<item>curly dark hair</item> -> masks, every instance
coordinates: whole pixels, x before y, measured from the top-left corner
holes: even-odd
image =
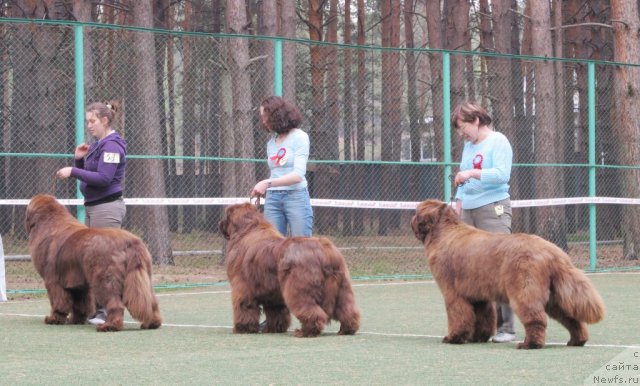
[[[303,121],[302,115],[297,107],[278,96],[269,96],[260,105],[263,109],[270,127],[263,127],[268,131],[274,132],[278,134],[284,134],[299,126]]]

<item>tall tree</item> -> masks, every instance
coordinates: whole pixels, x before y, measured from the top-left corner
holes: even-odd
[[[514,59],[507,59],[497,58],[492,61],[490,78],[493,84],[489,87],[494,105],[494,124],[496,128],[507,136],[510,140],[514,140],[513,116],[514,106],[512,95],[512,75],[511,66]],[[513,52],[511,42],[512,33],[511,30],[513,13],[510,8],[511,0],[494,0],[492,3],[492,10],[491,14],[492,23],[494,48],[496,52],[504,54],[516,54],[519,52]]]
[[[221,136],[223,132],[222,118],[224,89],[222,86],[222,80],[225,76],[221,68],[220,58],[224,56],[224,46],[212,41],[209,50],[209,57],[211,62],[216,63],[216,66],[206,66],[205,78],[207,81],[207,106],[206,110],[209,124],[205,127],[203,138],[203,154],[211,156],[216,156],[220,155],[221,143]],[[205,164],[205,169],[209,177],[213,182],[209,184],[210,189],[208,194],[219,197],[222,193],[222,180],[220,177],[221,161],[207,161]],[[215,33],[219,33],[223,32],[224,10],[224,4],[225,0],[211,0],[210,32]],[[207,219],[219,219],[223,214],[223,208],[220,206],[207,206],[205,214]]]
[[[15,153],[31,153],[35,149],[42,153],[62,153],[70,154],[75,146],[73,114],[67,114],[73,111],[73,84],[67,73],[67,68],[73,68],[72,58],[65,52],[72,52],[73,42],[67,28],[53,25],[17,25],[13,33],[14,48],[6,55],[12,55],[10,62],[15,64],[12,75],[11,108],[8,115],[11,119],[9,132],[4,133],[5,143]],[[42,158],[29,158],[7,159],[3,172],[11,176],[11,182],[7,187],[6,197],[13,198],[31,197],[37,193],[48,192],[55,194],[54,174],[57,169],[70,163],[72,159],[56,160]],[[68,19],[69,15],[59,8],[49,8],[44,1],[14,1],[14,6],[9,8],[8,17],[35,19]],[[15,223],[21,224],[23,215],[23,211],[15,211]],[[16,227],[20,232],[24,227]]]
[[[283,74],[287,75],[283,77],[283,96],[290,102],[297,105],[296,88],[296,77],[292,74],[296,74],[296,43],[286,42],[283,45]],[[280,24],[280,35],[287,38],[296,38],[297,17],[296,12],[296,0],[281,0],[277,2],[280,6],[281,23]]]
[[[494,38],[493,24],[497,22],[492,13],[491,8],[489,4],[489,0],[480,0],[479,5],[479,12],[477,12],[477,16],[479,28],[480,44],[480,51],[494,52],[496,50]],[[492,57],[480,56],[480,67],[482,73],[480,79],[480,103],[485,106],[490,106],[489,83],[492,78],[491,69],[494,67],[488,63],[493,64]],[[497,37],[497,30],[496,32],[496,39]]]
[[[444,120],[450,118],[442,116],[443,108],[443,79],[442,54],[431,53],[429,56],[431,72],[431,80],[432,110],[434,133],[434,139],[435,159],[442,162],[444,158],[444,145],[443,136]],[[425,1],[425,8],[428,37],[429,48],[436,50],[439,49],[444,49],[445,35],[445,29],[446,25],[442,19],[442,14],[440,5],[440,1]],[[442,191],[441,185],[437,191]]]
[[[130,146],[128,150],[129,154],[164,154],[161,137],[165,135],[160,124],[160,113],[158,103],[158,90],[156,80],[156,60],[154,35],[148,32],[134,32],[132,42],[134,58],[132,99],[138,103],[130,105],[134,111],[130,116],[131,127],[126,132],[131,134],[133,140],[127,140]],[[139,225],[144,233],[143,237],[148,245],[155,263],[164,264],[174,264],[171,247],[167,207],[163,206],[154,206],[137,207],[138,219],[142,220]],[[128,181],[137,181],[131,186],[133,195],[139,197],[166,197],[162,160],[154,159],[136,160],[128,165],[127,176]],[[132,13],[134,24],[139,27],[148,28],[153,28],[153,12],[151,0],[132,2]]]
[[[341,111],[344,106],[341,99],[340,86],[340,74],[339,69],[345,67],[340,63],[339,52],[337,47],[338,39],[338,25],[339,19],[338,0],[329,0],[329,11],[326,32],[326,41],[332,44],[325,47],[326,70],[327,78],[336,81],[327,81],[325,87],[325,99],[326,111],[325,118],[328,135],[326,139],[329,140],[328,147],[327,159],[340,160],[340,137],[344,137],[344,133],[340,133],[341,121]],[[351,190],[351,186],[339,183],[341,177],[338,165],[328,165],[321,168],[324,172],[320,184],[326,184],[323,193],[324,197],[331,197],[344,196],[345,192]],[[338,220],[341,210],[334,208],[320,208],[318,212],[318,230],[324,232],[339,229]],[[317,189],[320,185],[315,185]]]
[[[467,0],[449,0],[444,2],[446,15],[444,20],[446,31],[446,39],[445,48],[451,50],[464,50],[469,47],[469,43],[471,39],[471,31],[469,27],[469,20],[470,2]],[[451,102],[453,106],[463,101],[467,98],[467,94],[465,85],[467,56],[463,55],[452,55],[451,60]]]
[[[260,101],[274,93],[274,44],[273,40],[259,41],[262,56],[265,58],[261,73],[266,74],[260,79],[262,91],[258,93]],[[261,0],[259,2],[260,13],[258,30],[260,35],[269,36],[278,36],[279,24],[277,1]]]
[[[155,38],[157,56],[156,65],[156,78],[161,116],[160,124],[166,134],[162,139],[162,147],[169,156],[176,156],[176,151],[175,141],[176,133],[174,121],[176,107],[175,78],[175,71],[164,71],[165,65],[168,70],[174,68],[174,40],[164,35],[160,35]],[[173,14],[170,0],[156,0],[154,7],[154,18],[155,28],[173,29]],[[177,188],[176,161],[171,158],[163,162],[165,177],[165,188],[169,197],[175,197]],[[172,205],[167,207],[170,231],[174,232],[179,230],[178,216],[179,207]],[[183,217],[189,219],[195,218],[192,212]],[[164,89],[166,75],[166,97]],[[192,208],[182,207],[188,211]],[[191,226],[192,222],[190,221],[187,227]]]
[[[95,81],[93,71],[93,61],[91,57],[92,48],[94,43],[90,36],[89,32],[85,29],[84,34],[84,72],[86,99],[92,101],[95,97]],[[75,19],[80,22],[92,22],[92,2],[81,0],[74,0],[73,5],[72,12]]]
[[[621,140],[615,135],[618,118],[616,114],[616,100],[610,96],[615,94],[614,88],[616,67],[612,66],[598,66],[596,73],[596,101],[597,155],[601,164],[609,165],[621,163],[618,141]],[[620,219],[622,218],[623,206],[610,204],[598,206],[598,222],[597,235],[599,240],[608,240],[620,237],[622,232]],[[595,60],[614,60],[613,49],[615,45],[613,35],[608,28],[595,27],[589,28],[588,41],[582,44],[589,50],[589,57]],[[597,177],[598,181],[596,195],[601,196],[616,196],[624,189],[617,170],[604,168],[597,171]],[[610,0],[595,0],[581,6],[586,8],[588,22],[599,23],[612,20]]]
[[[344,49],[344,69],[343,78],[344,82],[343,93],[343,111],[344,139],[344,159],[348,161],[352,160],[355,152],[352,148],[353,144],[354,116],[353,111],[354,103],[352,91],[352,77],[353,49]],[[343,43],[349,47],[352,42],[351,36],[352,32],[351,7],[351,0],[345,0],[344,5],[344,36]],[[353,231],[353,218],[356,210],[348,208],[344,211],[343,222],[343,234],[348,235],[352,235]],[[350,181],[354,181],[355,165],[350,165],[342,169],[341,175],[344,175]],[[345,196],[349,198],[354,196],[353,186],[350,187]]]
[[[411,161],[416,162],[420,162],[420,148],[421,136],[420,127],[421,115],[418,104],[417,85],[417,56],[413,50],[415,48],[414,37],[414,22],[415,6],[416,2],[413,0],[404,0],[404,27],[405,45],[408,50],[406,54],[407,86],[407,107],[409,119],[409,128],[411,148]],[[412,187],[409,191],[417,191],[417,187]],[[412,181],[418,182],[419,178],[412,178]]]
[[[311,44],[310,49],[311,83],[311,126],[310,130],[311,144],[311,158],[317,160],[335,160],[337,156],[337,128],[330,125],[327,115],[327,102],[325,84],[327,69],[326,47],[319,44]],[[329,198],[333,196],[334,180],[337,175],[337,171],[333,166],[325,164],[314,165],[312,194],[319,198]],[[307,12],[307,22],[310,40],[320,42],[325,41],[324,18],[324,9],[328,0],[309,0]],[[314,212],[314,225],[320,233],[328,233],[332,220],[331,211],[326,208],[317,208]]]
[[[535,135],[536,162],[544,164],[551,164],[561,162],[562,140],[560,131],[556,129],[557,115],[554,76],[554,62],[537,60],[534,64],[535,72]],[[553,57],[553,45],[551,33],[551,12],[548,0],[531,3],[532,43],[532,54],[541,57]],[[560,206],[549,206],[536,209],[537,234],[554,242],[562,247],[566,247],[566,237],[564,215],[564,208]],[[560,188],[564,185],[563,173],[552,167],[545,166],[537,169],[535,173],[536,195],[542,198],[560,197],[563,192]]]
[[[469,22],[470,2],[467,0],[448,0],[444,2],[445,6],[445,24],[446,28],[445,43],[445,48],[449,50],[464,50],[468,48],[471,38],[471,31],[469,27]],[[475,95],[469,95],[467,92],[468,80],[467,61],[472,59],[470,56],[461,54],[453,54],[450,61],[451,69],[450,77],[451,97],[451,105],[454,106],[462,102],[468,98],[475,99]],[[462,141],[452,140],[452,158],[455,162],[460,159],[462,151]]]
[[[247,40],[243,38],[232,38],[228,39],[229,53],[228,64],[232,82],[232,118],[235,134],[235,157],[247,159],[254,157],[254,143],[252,119],[251,86],[249,75],[249,49]],[[244,0],[227,0],[226,5],[228,34],[248,34],[247,28],[248,22],[246,16]],[[250,192],[256,180],[255,169],[251,163],[243,162],[235,165],[238,192]]]
[[[419,104],[420,100],[418,93],[418,73],[420,68],[419,61],[420,55],[415,53],[414,24],[417,1],[411,0],[405,0],[404,5],[404,27],[405,45],[408,50],[406,54],[407,88],[407,110],[409,119],[410,155],[411,162],[419,162],[421,159],[421,146],[423,130],[424,108]],[[405,199],[410,200],[419,200],[422,196],[422,185],[424,181],[421,177],[421,171],[425,168],[421,167],[411,167],[408,190],[409,194]]]
[[[200,125],[196,125],[197,115],[199,81],[198,77],[200,64],[196,61],[198,49],[196,38],[185,36],[181,38],[182,46],[183,77],[182,88],[183,105],[182,110],[182,121],[185,123],[182,128],[182,142],[183,156],[194,157],[196,150],[196,128]],[[196,197],[196,166],[194,160],[182,160],[182,175],[179,179],[180,197]],[[195,26],[196,11],[194,2],[185,2],[184,7],[182,26],[185,31],[193,31]],[[193,230],[196,217],[196,208],[190,204],[182,207],[184,214],[183,232],[189,233]]]
[[[513,103],[513,109],[514,119],[512,125],[499,123],[500,127],[505,130],[505,134],[511,133],[513,139],[512,143],[514,163],[524,163],[528,164],[534,162],[531,141],[531,127],[530,110],[525,110],[525,85],[523,73],[523,60],[511,60],[509,70],[510,74],[511,96]],[[520,26],[520,15],[514,11],[518,9],[518,0],[510,0],[510,8],[507,16],[503,13],[505,8],[497,3],[496,13],[502,14],[508,19],[510,26],[509,52],[513,54],[521,54],[521,48],[520,35],[531,36],[523,32]],[[512,171],[510,194],[517,199],[525,199],[530,182],[534,180],[532,168],[520,168],[516,167]],[[521,232],[526,231],[525,224],[529,223],[531,208],[524,208],[515,212],[512,224],[512,230]],[[498,15],[498,24],[502,24],[502,19]],[[528,21],[525,25],[531,25]],[[501,39],[497,39],[500,45]],[[501,116],[506,112],[502,111]]]
[[[7,26],[3,25],[0,28],[0,136],[4,139],[0,144],[0,152],[4,153],[9,151],[4,140],[6,131],[9,129],[5,119],[6,114],[9,108],[9,100],[8,87],[5,86],[9,84],[9,58],[8,35]],[[0,235],[9,233],[11,228],[12,208],[3,204],[0,208],[0,217],[6,220],[0,222]],[[8,159],[4,158],[0,163],[0,167],[2,171],[0,174],[0,197],[8,197],[7,193],[6,174]],[[0,17],[5,17],[6,8],[0,4]]]
[[[523,116],[519,121],[514,120],[514,112],[523,114],[522,107],[522,94],[523,85],[521,77],[520,61],[512,58],[490,58],[491,65],[487,67],[489,74],[489,88],[493,108],[494,128],[504,134],[511,142],[514,149],[514,164],[521,155],[517,143],[529,137],[526,133]],[[514,0],[492,0],[491,5],[491,15],[494,48],[497,53],[508,54],[519,54],[519,35],[520,31],[516,18],[516,14],[512,9]],[[511,197],[520,198],[522,187],[528,186],[531,176],[526,181],[524,173],[528,172],[529,168],[518,169],[514,168],[511,175],[510,190]],[[528,209],[516,211],[511,228],[521,230],[526,217],[520,214]],[[522,137],[518,135],[520,131],[525,131]]]
[[[514,156],[517,162],[524,163],[535,163],[533,134],[535,125],[533,112],[534,108],[534,87],[525,87],[521,85],[514,92],[516,119],[518,123],[515,128],[517,140],[514,147]],[[531,3],[527,2],[524,9],[522,39],[519,52],[523,55],[532,55],[533,30],[531,21]],[[518,193],[519,199],[535,198],[535,190],[530,187],[535,179],[534,172],[525,167],[520,173],[516,173],[514,184],[524,187]],[[535,211],[531,208],[524,208],[520,216],[516,216],[512,226],[523,232],[535,232],[534,219]],[[520,61],[519,67],[513,70],[515,79],[518,74],[524,81],[524,85],[534,85],[534,63],[529,61]],[[512,37],[512,47],[517,45],[516,39]]]
[[[627,66],[619,66],[615,73],[615,79],[614,96],[618,119],[614,129],[617,135],[621,158],[623,165],[640,165],[640,112],[637,101],[640,94],[640,71],[637,67]],[[640,27],[640,21],[638,5],[638,1],[611,0],[611,7],[614,31],[614,58],[615,62],[640,64],[640,38],[638,34]],[[640,252],[640,207],[634,206],[628,206],[622,213],[622,227],[624,243],[623,252],[625,259],[638,260]],[[640,172],[637,168],[622,172],[624,197],[640,197],[640,188],[638,184],[640,180]]]
[[[392,50],[385,50],[382,54],[382,88],[381,135],[383,139],[381,143],[381,157],[383,161],[399,161],[401,152],[402,117],[402,81],[400,55],[398,51]],[[381,37],[383,47],[398,48],[400,44],[400,0],[383,0],[381,5],[382,29]],[[399,172],[397,164],[392,166],[384,166],[381,173],[381,178],[384,182],[381,186],[383,200],[391,200],[399,195]],[[399,225],[399,212],[381,212],[378,233],[385,236],[391,228]]]
[[[259,106],[262,101],[267,97],[275,94],[275,77],[274,73],[275,67],[275,44],[273,40],[258,40],[249,42],[252,57],[259,56],[259,66],[262,71],[251,71],[251,82],[253,86],[253,106]],[[279,35],[279,26],[281,21],[279,17],[279,8],[276,1],[262,0],[257,1],[258,15],[258,26],[257,30],[259,35],[275,37]],[[254,130],[254,143],[256,155],[264,155],[264,146],[268,139],[268,133],[263,130]],[[256,128],[260,126],[258,114],[254,114],[254,119],[253,123]],[[295,77],[295,71],[291,74],[283,72],[282,77]],[[259,176],[258,179],[264,178]]]
[[[359,47],[357,51],[356,99],[356,133],[355,138],[356,142],[355,151],[355,160],[365,160],[365,138],[364,129],[366,125],[366,110],[367,76],[365,51],[363,47],[365,44],[365,0],[357,0],[357,44]],[[365,170],[363,164],[356,166],[356,180],[354,181],[356,197],[364,197],[365,186],[364,179],[364,174]],[[355,235],[361,235],[364,231],[364,218],[362,210],[358,210],[354,215],[353,226]]]

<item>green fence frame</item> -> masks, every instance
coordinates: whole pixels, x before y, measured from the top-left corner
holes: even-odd
[[[271,40],[274,44],[274,95],[282,95],[283,74],[282,69],[283,42],[297,42],[309,44],[310,40],[262,36],[201,33],[142,28],[138,27],[56,20],[40,20],[9,18],[0,18],[0,23],[39,24],[51,24],[72,26],[74,31],[74,54],[76,83],[75,92],[75,117],[76,143],[84,143],[84,107],[85,103],[84,86],[84,42],[83,35],[85,27],[115,29],[122,29],[180,35],[204,35],[216,37],[245,37],[249,39]],[[596,197],[596,169],[601,166],[596,164],[596,107],[595,64],[622,65],[628,66],[631,64],[588,60],[574,60],[570,61],[583,63],[587,65],[588,87],[587,93],[588,107],[588,164],[564,164],[546,165],[538,164],[532,165],[514,164],[514,166],[564,166],[588,168],[588,197]],[[451,112],[450,84],[451,78],[450,57],[451,53],[500,57],[505,58],[556,61],[568,61],[568,59],[539,57],[534,56],[438,50],[423,48],[415,49],[389,48],[365,46],[368,49],[393,50],[437,53],[442,54],[443,84],[443,117],[449,117]],[[451,200],[452,188],[448,178],[454,164],[451,152],[451,125],[448,119],[443,119],[443,127],[444,161],[430,163],[444,166],[443,181],[444,190],[443,195],[446,201]],[[590,270],[595,272],[597,263],[596,250],[596,227],[597,211],[596,204],[589,202],[589,246]],[[58,154],[30,154],[0,153],[0,156],[35,156],[58,157],[63,156]],[[359,163],[363,161],[316,160],[309,163]],[[312,41],[313,44],[357,48],[361,46],[319,42]],[[84,209],[81,204],[78,209],[79,220],[84,221]],[[189,159],[195,157],[175,157],[151,156],[151,158],[172,158]],[[130,155],[129,158],[149,158],[149,156]],[[200,159],[223,159],[218,157],[196,157]],[[77,197],[82,198],[78,184],[77,189]],[[262,160],[246,160],[254,162],[262,162]]]

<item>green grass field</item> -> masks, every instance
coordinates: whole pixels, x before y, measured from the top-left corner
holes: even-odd
[[[189,385],[363,385],[490,384],[537,385],[542,384],[565,385],[594,384],[592,375],[619,354],[631,350],[637,354],[629,364],[640,366],[640,334],[637,327],[640,314],[637,298],[640,275],[618,273],[589,275],[608,305],[605,321],[590,327],[591,337],[585,348],[565,347],[569,332],[553,321],[549,323],[546,346],[540,350],[517,350],[514,343],[500,344],[489,343],[458,345],[447,345],[440,342],[446,331],[446,318],[441,295],[434,281],[390,282],[355,281],[356,299],[362,313],[361,331],[356,336],[337,336],[337,324],[331,324],[319,338],[295,339],[291,333],[277,334],[234,335],[231,331],[232,320],[229,287],[215,286],[195,290],[163,291],[158,293],[165,324],[157,331],[140,330],[137,322],[129,321],[121,333],[97,333],[93,326],[47,326],[42,321],[49,308],[47,299],[22,300],[0,303],[0,384],[7,385]],[[523,339],[522,325],[517,324],[518,339]],[[607,371],[607,375],[616,376],[616,371]],[[640,374],[636,373],[636,384],[640,382]]]

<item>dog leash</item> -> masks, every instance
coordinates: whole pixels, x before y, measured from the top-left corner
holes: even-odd
[[[253,196],[250,196],[249,199],[250,204],[254,198],[255,200],[255,204],[254,204],[257,210],[258,209],[259,211],[260,207],[260,199],[261,195],[257,195]]]
[[[455,174],[450,174],[448,177],[448,178],[451,182],[452,186],[452,192],[450,200],[451,200],[450,205],[455,211],[455,196],[453,193],[454,189],[455,189],[459,188],[465,184],[466,184],[467,181],[466,181],[461,184],[455,185]]]
[[[452,193],[450,199],[450,207],[454,208],[455,209],[454,205],[455,203],[455,198],[454,192],[457,187],[454,182],[455,180],[455,176],[454,174],[450,174],[448,177],[449,181],[450,180],[452,187]]]
[[[58,179],[54,173],[53,179],[53,183],[52,186],[51,193],[55,198],[57,190],[56,192],[57,183]]]
[[[55,197],[57,197],[57,185],[60,180],[61,182],[61,179],[59,178],[54,174],[52,185],[51,192],[50,194]],[[66,184],[67,184],[65,187],[68,187],[68,185],[71,181],[70,178],[67,178],[66,181],[62,181]]]

